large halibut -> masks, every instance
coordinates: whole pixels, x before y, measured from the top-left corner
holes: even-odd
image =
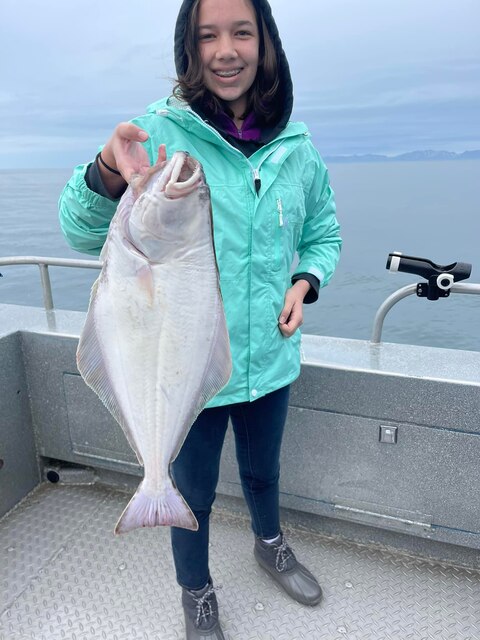
[[[178,454],[192,424],[205,405],[229,380],[232,368],[229,340],[220,290],[213,240],[210,194],[199,162],[186,153],[176,152],[170,161],[155,165],[145,176],[134,178],[123,196],[113,217],[101,256],[104,265],[93,287],[88,312],[77,350],[77,366],[84,380],[96,393],[120,425],[144,470],[144,478],[117,523],[114,533],[123,533],[138,527],[168,525],[198,530],[197,520],[170,477],[169,466]]]

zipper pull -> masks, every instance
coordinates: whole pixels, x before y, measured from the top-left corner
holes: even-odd
[[[259,191],[261,187],[261,180],[260,178],[258,169],[254,169],[253,171],[253,175],[254,179],[255,190],[258,196]]]
[[[283,227],[284,222],[283,217],[283,207],[282,203],[281,198],[278,198],[277,201],[277,208],[279,216],[279,226],[282,227]]]

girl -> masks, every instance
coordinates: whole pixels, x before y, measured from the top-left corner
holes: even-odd
[[[178,79],[173,95],[150,106],[146,114],[128,123],[120,123],[94,162],[76,168],[60,199],[60,222],[66,238],[75,250],[98,255],[105,240],[111,218],[132,174],[142,172],[158,157],[163,161],[168,151],[185,150],[201,160],[211,192],[216,253],[232,351],[233,373],[229,383],[209,404],[196,421],[171,469],[175,482],[195,514],[200,528],[196,532],[172,527],[171,536],[177,579],[182,591],[187,639],[223,639],[215,593],[208,565],[209,518],[217,484],[221,450],[229,418],[233,426],[242,488],[250,511],[255,538],[254,555],[261,567],[294,599],[306,605],[317,605],[323,594],[314,576],[297,560],[281,531],[279,517],[279,454],[288,405],[289,386],[300,373],[299,345],[303,303],[314,302],[333,274],[339,255],[341,242],[327,170],[311,142],[305,124],[289,122],[293,101],[293,90],[287,61],[267,0],[184,0],[177,19],[174,50]],[[296,251],[301,259],[291,276],[290,269]]]

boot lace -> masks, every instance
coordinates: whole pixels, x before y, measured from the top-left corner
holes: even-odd
[[[281,543],[276,549],[276,567],[277,571],[282,572],[287,568],[287,563],[290,557],[294,557],[292,550],[289,546],[284,537],[282,537]]]
[[[221,589],[221,585],[216,586],[215,588],[212,584],[207,591],[200,597],[193,596],[196,601],[197,616],[196,617],[195,625],[198,629],[203,621],[204,622],[207,623],[210,617],[214,615],[214,610],[212,606],[211,597],[217,589]]]

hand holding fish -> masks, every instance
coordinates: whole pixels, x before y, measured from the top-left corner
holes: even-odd
[[[144,175],[150,167],[150,163],[148,155],[141,143],[148,139],[148,134],[142,129],[132,123],[123,122],[116,126],[113,134],[104,147],[101,153],[101,160],[99,166],[104,184],[112,194],[119,191],[123,193],[126,183],[130,182],[132,175],[137,174]],[[166,160],[166,153],[165,146],[161,145],[159,149],[158,164]],[[120,176],[114,172],[119,170]]]
[[[303,301],[310,288],[310,284],[305,280],[298,280],[292,287],[287,290],[285,297],[284,307],[279,318],[279,328],[282,334],[287,338],[291,337],[294,333],[303,323]]]

